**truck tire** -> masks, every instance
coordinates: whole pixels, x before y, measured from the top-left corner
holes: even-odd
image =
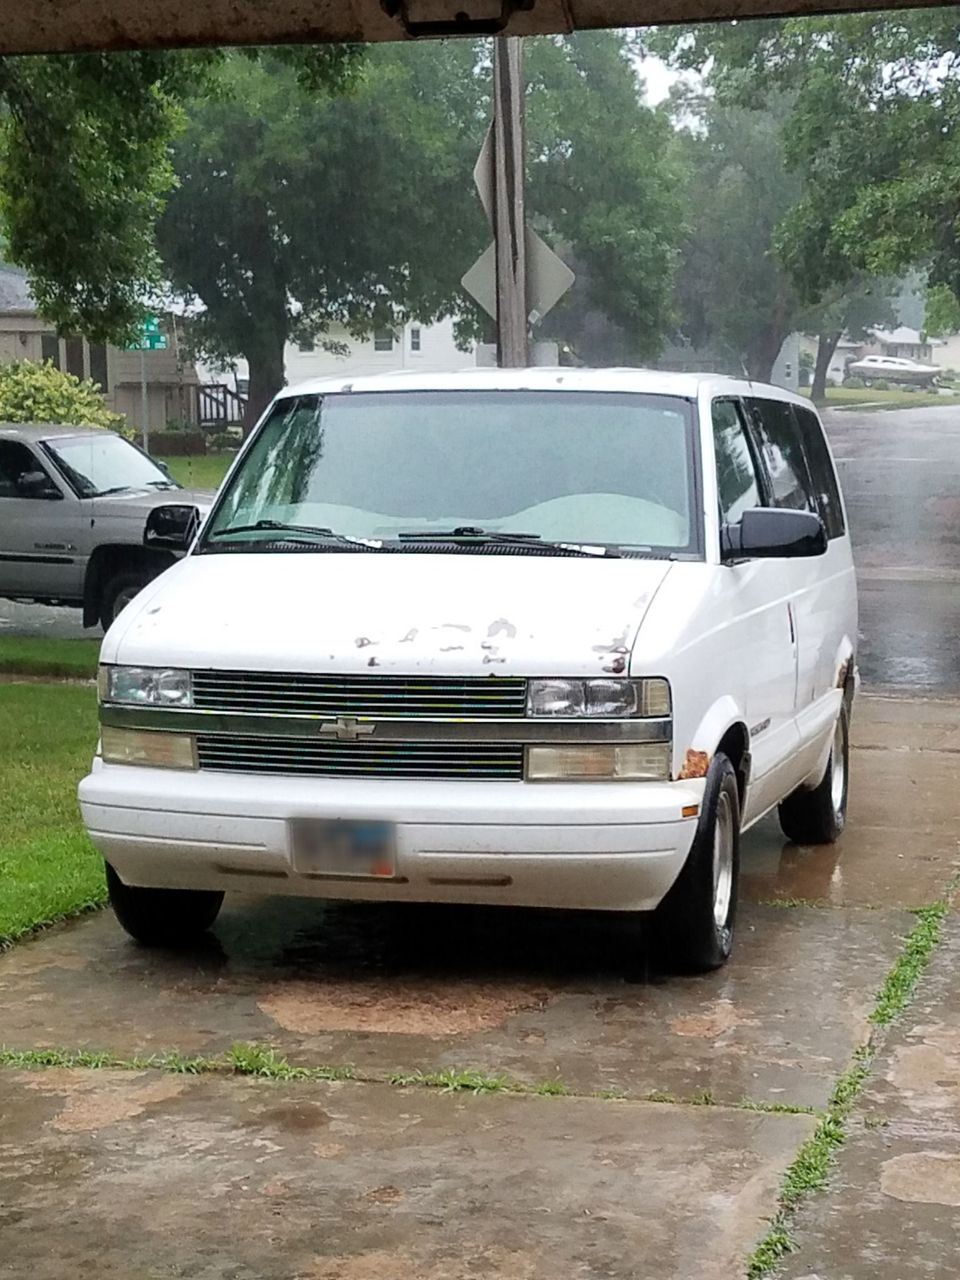
[[[129,568],[120,570],[107,580],[101,595],[100,618],[104,631],[108,630],[114,620],[122,610],[152,579],[155,575],[143,568]]]
[[[658,950],[671,967],[687,972],[703,973],[719,968],[728,960],[732,950],[738,896],[740,803],[736,774],[730,759],[719,751],[710,764],[697,829],[688,858],[678,878],[658,908],[655,919]]]
[[[164,889],[126,886],[107,862],[106,875],[110,904],[120,925],[134,939],[146,947],[177,948],[193,944],[215,922],[224,898],[223,891]]]
[[[817,787],[797,790],[780,803],[778,810],[780,825],[785,836],[794,843],[804,845],[826,844],[835,842],[845,828],[849,775],[849,709],[845,700],[837,720],[833,744],[824,777]]]

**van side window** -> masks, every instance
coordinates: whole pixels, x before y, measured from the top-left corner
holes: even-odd
[[[735,401],[717,399],[712,406],[712,418],[715,446],[719,503],[722,523],[737,523],[745,511],[763,505],[757,478],[756,467],[740,410]]]
[[[803,407],[792,406],[798,422],[809,470],[818,502],[819,510],[830,539],[842,536],[846,530],[837,477],[821,425],[815,413]]]
[[[789,404],[773,400],[752,399],[747,401],[751,421],[769,479],[773,506],[820,513],[807,469],[798,425]]]

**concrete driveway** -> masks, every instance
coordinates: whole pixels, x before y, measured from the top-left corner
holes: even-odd
[[[56,928],[0,957],[0,1278],[54,1280],[73,1274],[130,1280],[735,1280],[762,1239],[752,1275],[761,1275],[788,1231],[799,1248],[782,1262],[791,1280],[906,1280],[953,1276],[960,1198],[960,1010],[955,981],[960,933],[951,915],[913,1001],[887,1031],[870,1022],[880,994],[906,995],[918,942],[916,909],[950,896],[960,868],[960,709],[955,617],[960,561],[948,498],[960,472],[960,414],[940,422],[935,411],[846,416],[831,428],[841,458],[865,582],[864,671],[873,687],[855,709],[849,827],[838,845],[804,850],[785,843],[771,820],[746,836],[737,953],[725,971],[702,979],[659,973],[639,942],[607,920],[519,911],[392,909],[248,899],[231,902],[206,947],[181,956],[138,950],[104,914]],[[847,1138],[825,1190],[816,1190],[815,1163],[839,1132]],[[907,431],[918,458],[898,481],[881,456],[905,457]]]

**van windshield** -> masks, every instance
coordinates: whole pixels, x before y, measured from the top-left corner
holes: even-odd
[[[313,531],[339,538],[409,546],[419,537],[424,548],[453,537],[488,535],[515,552],[519,542],[505,540],[507,534],[572,546],[588,545],[638,553],[695,554],[699,537],[694,500],[693,404],[685,399],[631,393],[508,391],[438,391],[307,395],[281,400],[261,428],[223,494],[201,540],[203,551],[267,548],[282,528],[302,537]]]

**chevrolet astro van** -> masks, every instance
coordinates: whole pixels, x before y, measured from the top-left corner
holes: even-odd
[[[843,499],[821,423],[808,401],[777,388],[715,376],[626,370],[527,369],[322,380],[283,390],[249,438],[200,528],[189,510],[161,507],[148,522],[146,541],[186,555],[139,593],[114,622],[103,643],[99,676],[101,743],[79,793],[85,824],[106,861],[111,901],[121,925],[142,944],[176,945],[212,925],[227,890],[387,902],[424,901],[582,908],[652,916],[656,935],[675,963],[690,971],[720,967],[731,953],[737,902],[740,833],[777,807],[785,836],[801,844],[835,841],[844,826],[848,784],[848,724],[856,686],[857,594]]]

